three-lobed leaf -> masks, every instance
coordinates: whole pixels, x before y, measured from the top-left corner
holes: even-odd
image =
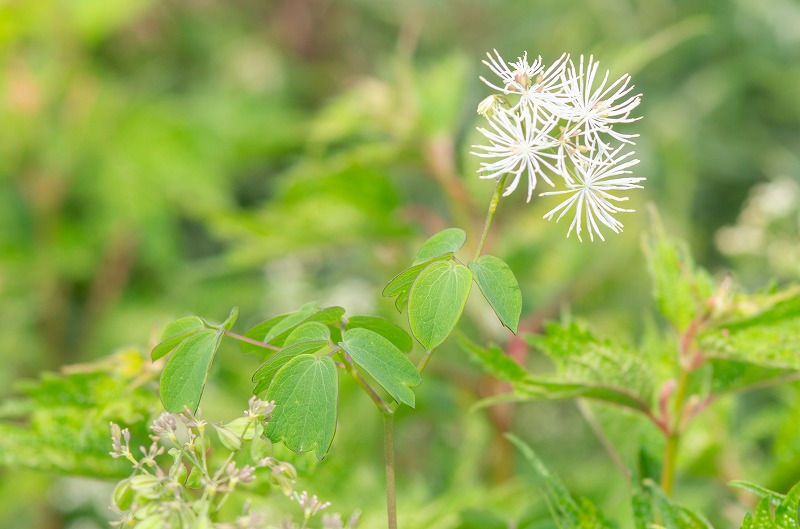
[[[468,265],[481,292],[499,318],[502,324],[516,334],[522,307],[522,296],[517,280],[508,265],[500,259],[491,255],[484,255]]]
[[[216,330],[207,329],[193,334],[180,343],[167,362],[161,376],[159,389],[162,402],[166,410],[172,412],[181,412],[185,406],[194,412],[198,407],[213,359],[221,340],[221,333]]]
[[[413,408],[415,404],[415,395],[410,388],[419,385],[421,381],[420,375],[413,363],[389,340],[382,335],[365,328],[356,328],[346,331],[343,341],[339,344],[358,366],[362,368],[398,402],[405,404]]]
[[[266,400],[273,400],[277,403],[270,422],[266,425],[265,434],[274,442],[283,442],[290,449],[298,453],[313,451],[318,459],[323,459],[331,444],[335,433],[337,413],[338,383],[337,371],[333,360],[328,356],[299,355],[293,358],[277,372],[267,391]]]
[[[443,342],[450,334],[459,320],[469,294],[473,275],[467,267],[452,261],[438,261],[432,263],[422,270],[410,289],[408,304],[408,313],[410,326],[413,334],[426,350],[431,350]]]

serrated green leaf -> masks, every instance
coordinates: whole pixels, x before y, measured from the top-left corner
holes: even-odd
[[[414,365],[393,343],[383,336],[366,328],[355,328],[345,332],[344,341],[339,344],[358,366],[362,368],[398,402],[405,404],[413,408],[415,404],[415,395],[410,388],[419,385],[421,378],[419,373]]]
[[[780,382],[783,377],[795,372],[785,368],[766,367],[743,361],[714,358],[710,358],[702,368],[709,371],[710,386],[709,390],[711,394],[717,394],[741,392],[756,386],[761,387]]]
[[[330,338],[330,329],[322,323],[318,322],[305,322],[294,328],[284,341],[283,346],[286,347],[305,342],[318,341],[327,342]]]
[[[652,499],[659,512],[662,525],[669,528],[680,529],[713,529],[712,525],[706,520],[704,516],[687,508],[677,505],[668,497],[664,493],[652,480],[647,479],[643,481],[646,490]]]
[[[667,238],[657,233],[645,246],[648,268],[653,284],[653,294],[661,312],[679,333],[683,332],[696,317],[701,314],[713,292],[714,284],[708,273],[695,267],[691,254],[685,244]]]
[[[512,271],[504,261],[492,255],[484,255],[468,265],[481,292],[496,314],[503,325],[516,334],[522,307],[522,295],[517,281]]]
[[[311,355],[301,355],[294,358],[279,370],[267,392],[266,399],[275,401],[276,405],[271,421],[266,425],[265,434],[274,442],[283,442],[290,449],[298,453],[313,451],[318,459],[323,459],[329,448],[334,437],[336,426],[338,383],[337,372],[333,360],[327,356],[318,358]]]
[[[448,260],[452,257],[453,253],[446,253],[419,264],[407,268],[398,274],[387,284],[382,293],[383,297],[388,297],[401,296],[409,291],[414,281],[423,269],[432,263],[437,261]]]
[[[463,349],[467,352],[482,365],[487,372],[498,379],[512,382],[524,380],[527,376],[527,371],[495,345],[487,348],[483,348],[472,342],[462,335],[458,335],[459,342]]]
[[[348,319],[345,329],[364,328],[379,334],[391,342],[404,353],[410,352],[413,346],[413,341],[409,334],[399,326],[383,318],[367,316],[353,316]]]
[[[160,343],[155,346],[151,353],[151,359],[154,361],[164,356],[170,352],[184,340],[193,334],[206,328],[203,322],[198,316],[188,316],[174,321],[169,324],[162,333]]]
[[[783,299],[766,305],[755,313],[743,318],[717,324],[714,328],[700,334],[698,338],[701,347],[709,356],[745,362],[763,367],[782,368],[800,370],[800,296],[794,296],[788,299]]]
[[[548,324],[544,335],[526,335],[526,340],[533,346],[548,355],[556,365],[558,373],[555,377],[529,377],[524,384],[518,385],[521,390],[530,391],[533,398],[570,399],[570,395],[587,397],[643,411],[647,411],[653,392],[653,375],[649,366],[638,353],[609,340],[599,340],[584,326],[575,321],[566,325]]]
[[[206,330],[197,333],[184,340],[175,350],[167,363],[161,376],[159,389],[162,402],[166,410],[172,412],[181,412],[185,406],[194,412],[198,407],[212,362],[221,340],[221,333],[213,330]]]
[[[798,504],[800,501],[800,483],[798,483],[787,493],[784,499],[775,511],[774,516],[777,529],[797,529],[800,522],[800,507]]]
[[[575,500],[557,476],[550,473],[546,467],[530,447],[518,438],[510,434],[505,434],[506,438],[514,444],[533,467],[544,483],[545,491],[553,516],[559,527],[574,529],[612,529],[613,525],[609,523],[595,505],[583,498]]]
[[[462,248],[466,240],[466,232],[458,228],[448,228],[435,234],[425,241],[421,247],[412,265],[416,265],[448,253],[453,253]]]
[[[536,399],[559,400],[571,399],[581,397],[619,406],[646,413],[650,413],[650,407],[647,401],[623,387],[607,386],[597,383],[587,382],[567,382],[556,380],[552,380],[542,377],[529,377],[514,384],[515,390],[519,393]]]
[[[439,261],[429,265],[422,271],[414,282],[409,294],[408,309],[409,321],[412,333],[428,352],[443,342],[450,334],[459,320],[469,294],[472,280],[472,275],[468,268],[455,262],[443,262]]]
[[[760,498],[766,498],[774,505],[780,505],[786,499],[786,495],[778,493],[757,484],[743,480],[733,480],[728,482],[728,486],[745,490],[754,494]]]

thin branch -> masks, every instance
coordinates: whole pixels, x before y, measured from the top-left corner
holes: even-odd
[[[282,349],[276,346],[259,341],[233,332],[228,330],[223,330],[224,334],[238,340],[263,348],[275,351],[279,351]]]

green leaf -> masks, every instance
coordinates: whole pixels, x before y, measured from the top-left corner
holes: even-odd
[[[800,370],[800,296],[794,296],[787,299],[779,299],[786,294],[780,293],[773,298],[762,300],[755,298],[741,300],[742,305],[752,305],[757,307],[756,312],[747,316],[717,324],[714,328],[700,334],[698,338],[701,347],[709,356],[744,362],[764,367]]]
[[[185,406],[194,412],[198,407],[213,359],[221,340],[221,333],[213,330],[205,330],[190,336],[177,347],[168,361],[161,376],[160,383],[160,393],[163,405],[168,412],[181,412]]]
[[[331,335],[338,342],[338,325],[345,311],[340,307],[328,307],[321,310],[315,302],[302,306],[297,312],[278,316],[257,325],[246,332],[245,336],[262,342],[281,347],[294,328],[302,323],[311,322],[318,322],[327,326],[331,331]],[[242,350],[246,353],[256,352],[263,355],[264,349],[255,345],[242,342]]]
[[[382,335],[365,328],[356,328],[347,331],[340,345],[348,354],[356,364],[360,366],[398,402],[405,404],[413,408],[415,404],[415,395],[410,388],[419,385],[421,381],[420,375],[413,363],[390,341]]]
[[[453,330],[460,318],[470,290],[472,275],[468,268],[460,264],[440,261],[428,265],[419,275],[413,285],[409,294],[408,309],[409,321],[412,333],[428,352],[443,342]]]
[[[151,353],[151,359],[154,361],[166,355],[176,347],[184,340],[193,334],[205,328],[204,322],[198,316],[188,316],[174,321],[167,326],[162,333],[160,343],[154,347]]]
[[[582,397],[628,408],[645,413],[649,413],[650,409],[648,402],[641,397],[631,392],[625,387],[604,385],[587,381],[581,382],[567,382],[540,377],[530,377],[522,381],[515,383],[514,387],[517,393],[536,399],[561,400]]]
[[[516,334],[522,307],[522,297],[518,283],[512,271],[504,261],[492,255],[482,255],[477,261],[469,263],[469,268],[483,295],[499,318],[502,324]]]
[[[548,355],[556,365],[558,373],[555,377],[530,377],[518,387],[536,398],[564,399],[573,396],[583,396],[644,411],[648,410],[653,391],[654,377],[649,366],[638,352],[608,340],[599,340],[584,326],[575,321],[562,326],[553,323],[546,325],[546,335],[527,335],[526,339],[531,345]]]
[[[348,319],[345,329],[364,328],[379,334],[391,342],[404,353],[410,352],[413,346],[413,341],[407,332],[397,325],[383,318],[367,316],[353,316]]]
[[[416,265],[445,254],[455,252],[462,248],[466,240],[466,232],[458,228],[448,228],[435,234],[425,241],[419,251],[412,265]]]
[[[286,347],[300,343],[313,341],[317,342],[321,341],[326,343],[330,338],[330,329],[325,325],[318,322],[307,322],[299,325],[292,330],[285,340],[283,346]]]
[[[404,270],[397,275],[387,284],[382,293],[383,297],[388,297],[401,296],[409,291],[413,283],[423,269],[432,263],[437,261],[448,260],[452,257],[453,253],[446,253],[419,264],[414,265]]]
[[[271,356],[267,361],[262,364],[254,374],[252,380],[257,383],[253,393],[258,394],[267,389],[274,375],[287,363],[292,359],[300,355],[313,353],[318,351],[329,344],[327,340],[313,340],[294,344],[285,348]]]
[[[702,515],[684,507],[674,504],[652,480],[646,479],[643,483],[647,492],[651,497],[660,514],[661,523],[666,527],[677,529],[713,529],[710,523]]]
[[[553,516],[559,527],[573,529],[612,529],[613,525],[608,522],[600,511],[590,501],[583,499],[575,500],[558,477],[551,474],[547,468],[530,447],[518,438],[510,434],[504,436],[517,447],[543,481],[546,494]]]
[[[787,495],[778,493],[757,484],[743,480],[733,480],[728,482],[728,486],[745,490],[754,494],[760,498],[767,498],[773,505],[777,506],[784,502]]]
[[[229,331],[233,326],[238,318],[239,312],[237,307],[233,307],[227,319],[222,323],[221,327]]]
[[[499,348],[495,346],[491,346],[488,348],[483,348],[472,342],[462,335],[458,335],[459,343],[468,353],[480,363],[489,374],[499,379],[511,382],[520,381],[526,378],[527,374],[526,370]]]
[[[323,459],[329,448],[335,434],[338,386],[337,372],[333,360],[327,356],[318,358],[312,355],[301,355],[294,358],[279,370],[267,392],[266,399],[276,401],[276,406],[272,418],[265,428],[265,434],[274,442],[283,442],[290,449],[298,453],[313,451],[318,459]]]
[[[271,327],[262,340],[266,343],[271,343],[274,338],[283,333],[291,329],[295,326],[304,321],[313,314],[319,311],[319,305],[315,302],[304,304],[298,311],[289,314],[284,318]]]
[[[713,292],[714,286],[713,281],[706,271],[696,268],[691,255],[685,244],[666,238],[662,233],[657,233],[646,243],[645,250],[649,271],[653,285],[653,293],[661,312],[672,324],[679,333],[687,329],[691,321],[701,314]]]

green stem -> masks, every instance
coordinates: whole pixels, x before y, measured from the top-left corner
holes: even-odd
[[[480,256],[488,236],[489,229],[500,199],[503,186],[507,176],[507,174],[505,174],[497,180],[495,191],[490,202],[483,230],[473,261],[476,261]]]
[[[397,510],[396,499],[395,476],[394,431],[394,413],[384,413],[384,450],[386,481],[388,529],[397,529]]]
[[[682,419],[689,379],[689,372],[686,368],[681,367],[679,378],[675,395],[675,399],[674,416],[667,435],[666,442],[662,464],[661,481],[661,489],[668,495],[672,495],[678,451],[682,430]]]
[[[417,365],[417,370],[421,373],[426,367],[432,355],[434,348],[426,351],[424,355],[420,360]]]

